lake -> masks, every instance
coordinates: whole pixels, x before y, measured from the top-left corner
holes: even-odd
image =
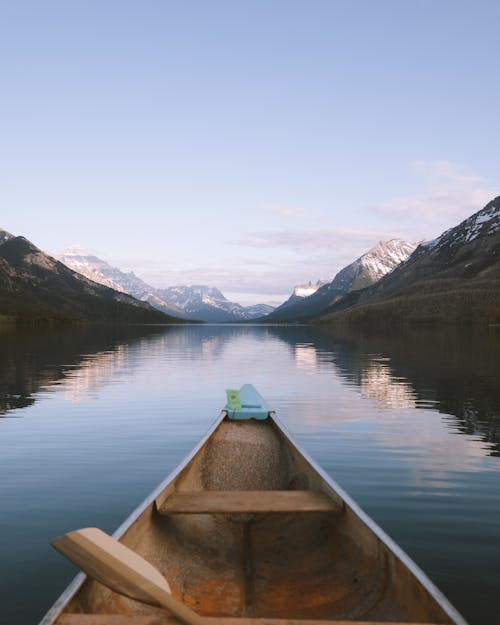
[[[298,441],[316,460],[421,567],[473,625],[498,623],[498,594],[500,590],[500,328],[492,327],[479,331],[423,328],[385,334],[325,333],[306,327],[189,325],[151,328],[115,328],[85,327],[61,330],[0,328],[0,622],[15,625],[36,624],[77,571],[48,545],[51,539],[61,533],[91,524],[111,533],[195,445],[225,405],[225,389],[252,382]]]

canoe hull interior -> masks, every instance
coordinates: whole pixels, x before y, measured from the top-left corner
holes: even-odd
[[[288,438],[276,421],[270,418],[265,421],[232,421],[223,418],[210,437],[125,531],[120,540],[156,566],[167,579],[173,594],[200,614],[209,616],[357,620],[393,622],[465,623],[458,614],[456,620],[436,597],[431,583],[427,586],[366,522]],[[245,491],[318,491],[329,501],[330,509],[311,510],[304,506],[296,511],[276,512],[271,509],[259,512],[179,512],[162,510],[176,494],[195,493],[201,491],[228,491],[228,497]],[[64,605],[63,613],[145,615],[166,612],[118,595],[93,580],[87,579]]]

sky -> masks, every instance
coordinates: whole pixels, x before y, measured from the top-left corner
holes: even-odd
[[[500,90],[500,67],[498,51],[499,2],[452,0],[135,0],[0,1],[0,228],[25,237],[52,255],[74,246],[88,249],[124,271],[132,271],[152,285],[206,284],[218,287],[230,299],[245,304],[283,302],[296,284],[330,278],[382,239],[399,238],[415,242],[433,238],[475,212],[500,193],[498,137]]]

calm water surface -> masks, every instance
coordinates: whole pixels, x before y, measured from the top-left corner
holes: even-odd
[[[51,537],[90,524],[111,532],[192,448],[217,416],[225,401],[224,389],[252,382],[273,406],[298,441],[418,563],[473,625],[498,623],[500,580],[500,328],[491,328],[480,333],[421,330],[391,336],[322,334],[305,327],[186,326],[157,329],[36,331],[0,331],[0,624],[35,625],[73,576],[76,570],[49,546]]]

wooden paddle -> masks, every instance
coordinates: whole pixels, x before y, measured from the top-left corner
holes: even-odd
[[[167,581],[156,568],[133,551],[97,528],[84,528],[64,535],[53,540],[51,545],[93,578],[114,591],[147,604],[166,608],[183,623],[190,625],[207,625],[207,620],[196,613],[172,595]]]

